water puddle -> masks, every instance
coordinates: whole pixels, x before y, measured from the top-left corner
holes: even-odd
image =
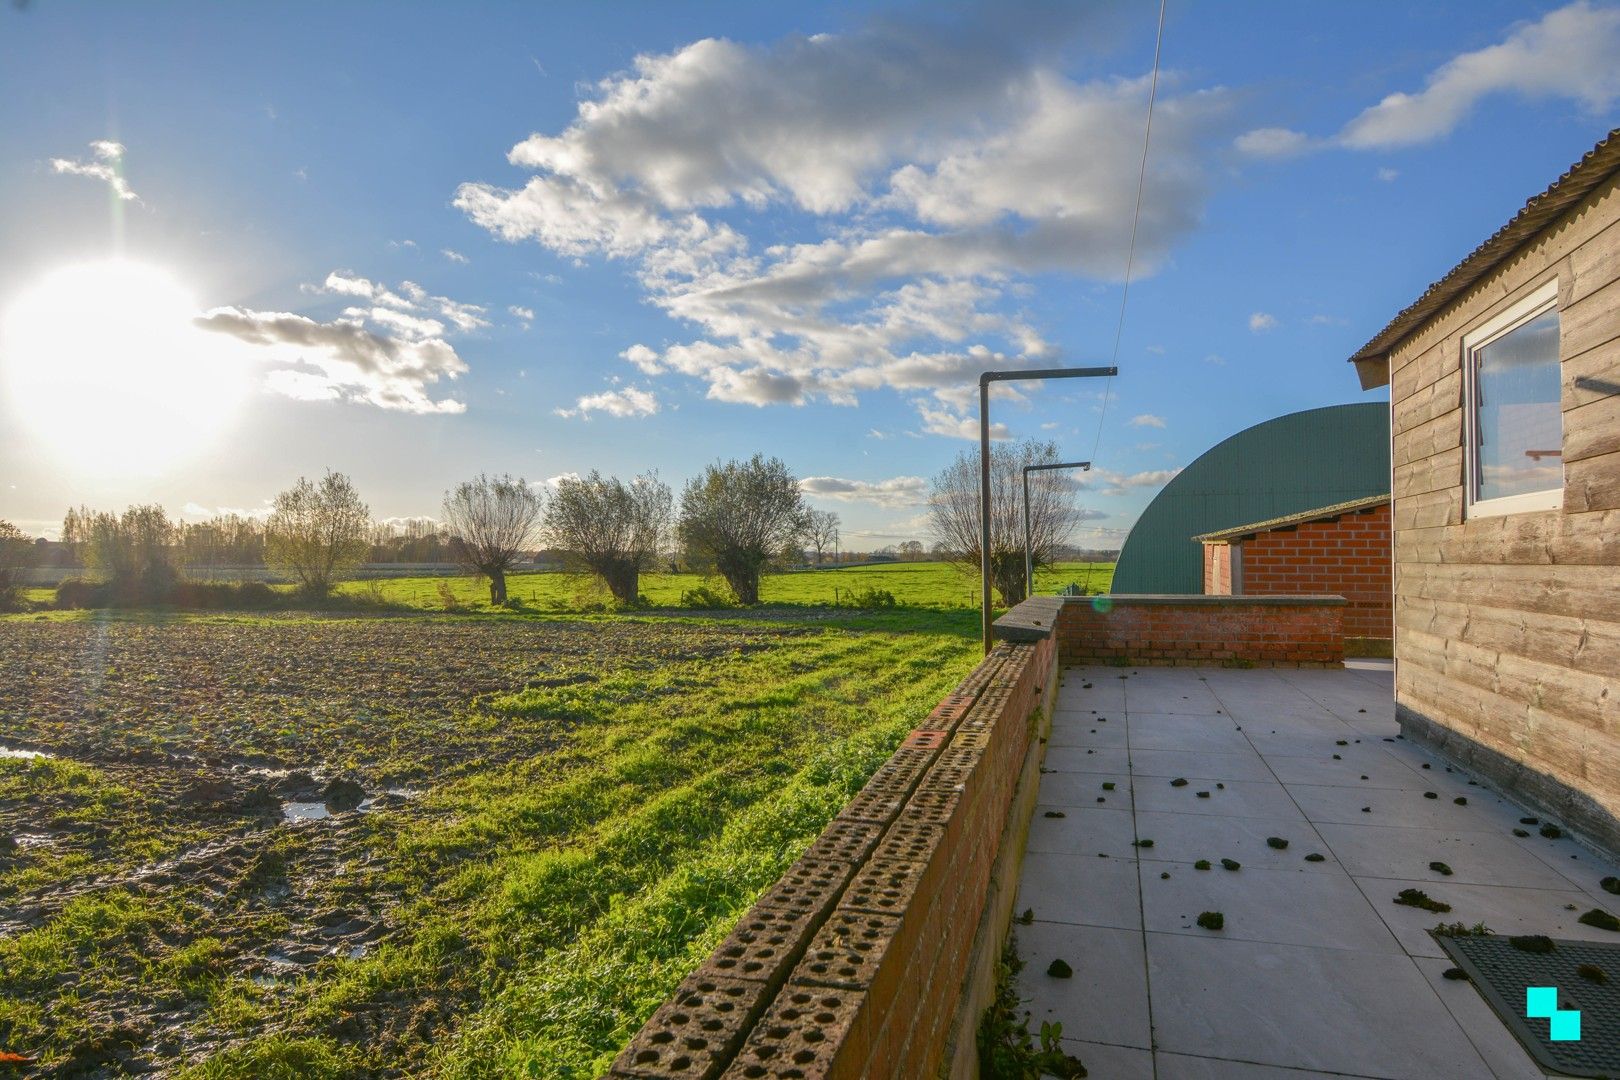
[[[330,818],[331,813],[323,802],[285,802],[283,806],[283,820],[290,823],[302,821],[323,820]]]

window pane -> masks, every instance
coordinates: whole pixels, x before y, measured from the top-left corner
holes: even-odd
[[[1557,311],[1550,311],[1476,351],[1477,395],[1478,474],[1475,495],[1480,500],[1558,489],[1563,485],[1561,409]]]

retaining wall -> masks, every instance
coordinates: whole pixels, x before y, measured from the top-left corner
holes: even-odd
[[[975,1034],[980,1013],[989,1002],[1000,946],[1006,932],[1056,678],[1056,641],[1050,634],[997,647],[912,733],[797,862],[742,918],[733,932],[654,1014],[615,1061],[611,1076],[641,1080],[820,1080],[976,1076]]]

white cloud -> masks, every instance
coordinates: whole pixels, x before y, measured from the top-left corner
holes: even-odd
[[[454,202],[473,220],[503,240],[534,240],[561,256],[629,259],[649,301],[695,332],[693,339],[657,350],[638,343],[621,355],[646,374],[699,379],[712,399],[759,405],[824,401],[853,405],[867,391],[926,390],[936,399],[918,404],[925,431],[954,434],[960,423],[952,397],[987,368],[1048,360],[1057,352],[1016,309],[1028,276],[1057,270],[1109,281],[1121,277],[1130,235],[1148,83],[1142,77],[1076,83],[1041,59],[1083,17],[1068,9],[974,16],[952,27],[938,19],[884,20],[851,34],[790,37],[764,47],[710,39],[635,60],[631,71],[605,78],[587,90],[572,124],[557,134],[534,134],[511,149],[509,161],[535,173],[517,189],[479,181],[462,185]],[[1202,152],[1225,126],[1226,94],[1211,91],[1160,95],[1137,244],[1137,270],[1149,273],[1198,221],[1207,191]],[[780,238],[784,210],[798,212],[804,236]],[[770,239],[756,247],[748,230],[767,216]]]
[[[1383,182],[1391,182],[1398,178],[1400,174],[1398,170],[1388,167],[1381,167],[1376,172],[1376,178]]]
[[[515,317],[528,322],[532,321],[535,317],[533,309],[517,305],[512,305],[508,307],[508,312]]]
[[[50,163],[54,173],[89,177],[106,183],[117,198],[123,201],[139,201],[139,197],[130,187],[123,174],[123,162],[125,147],[119,142],[108,140],[99,140],[89,143],[93,159],[86,161],[53,157]]]
[[[555,414],[566,418],[577,417],[588,420],[592,413],[602,412],[615,417],[624,418],[653,415],[659,411],[659,403],[653,393],[632,387],[621,389],[579,397],[574,408],[554,410]]]
[[[946,410],[934,409],[925,404],[918,404],[918,412],[921,419],[924,432],[947,437],[977,441],[980,437],[979,417],[975,416],[957,416]],[[990,436],[992,440],[1005,440],[1010,437],[1006,424],[992,421],[990,425]]]
[[[1235,148],[1248,156],[1271,159],[1295,156],[1306,152],[1313,148],[1313,143],[1309,136],[1301,132],[1281,127],[1266,127],[1252,130],[1242,134],[1234,140]]]
[[[1457,56],[1429,75],[1424,89],[1415,93],[1396,92],[1361,113],[1339,134],[1339,142],[1356,149],[1384,149],[1432,141],[1453,131],[1485,96],[1511,92],[1530,99],[1561,98],[1574,100],[1594,115],[1608,109],[1620,95],[1620,7],[1598,7],[1580,0],[1514,29],[1501,43]]]
[[[1255,312],[1248,317],[1248,327],[1251,332],[1262,333],[1276,328],[1279,324],[1275,316],[1265,312]]]
[[[1208,354],[1203,358],[1204,362],[1216,366],[1225,366],[1227,363],[1226,359],[1220,354]]]
[[[1166,428],[1165,418],[1153,414],[1145,413],[1134,416],[1129,422],[1130,426],[1141,427]]]
[[[927,505],[929,484],[926,478],[918,476],[900,476],[875,482],[820,476],[802,478],[799,485],[805,495],[842,501],[871,503],[889,509]]]
[[[465,255],[449,248],[441,249],[441,254],[449,261],[456,264],[465,265],[469,263],[470,259]]]
[[[1318,313],[1310,316],[1307,321],[1311,325],[1317,326],[1340,325],[1346,325],[1348,321],[1344,318],[1323,313]]]
[[[1149,470],[1126,474],[1104,469],[1095,469],[1082,481],[1082,485],[1089,488],[1095,484],[1102,485],[1097,494],[1110,497],[1124,495],[1134,490],[1160,487],[1180,473],[1180,468],[1158,470]]]
[[[449,398],[433,400],[428,389],[442,379],[454,379],[469,369],[450,344],[440,338],[379,334],[365,328],[358,319],[344,318],[326,324],[292,313],[263,312],[227,307],[205,312],[195,322],[204,329],[226,334],[257,349],[276,367],[265,375],[265,385],[275,393],[305,401],[345,400],[414,413],[459,413],[466,409],[462,402]]]

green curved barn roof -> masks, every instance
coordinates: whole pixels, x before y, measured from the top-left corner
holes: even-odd
[[[1243,430],[1212,447],[1170,481],[1145,509],[1123,545],[1111,588],[1114,593],[1202,593],[1202,546],[1191,537],[1245,524],[1304,512],[1320,507],[1389,493],[1390,487],[1388,404],[1370,402],[1331,406],[1284,415]]]

